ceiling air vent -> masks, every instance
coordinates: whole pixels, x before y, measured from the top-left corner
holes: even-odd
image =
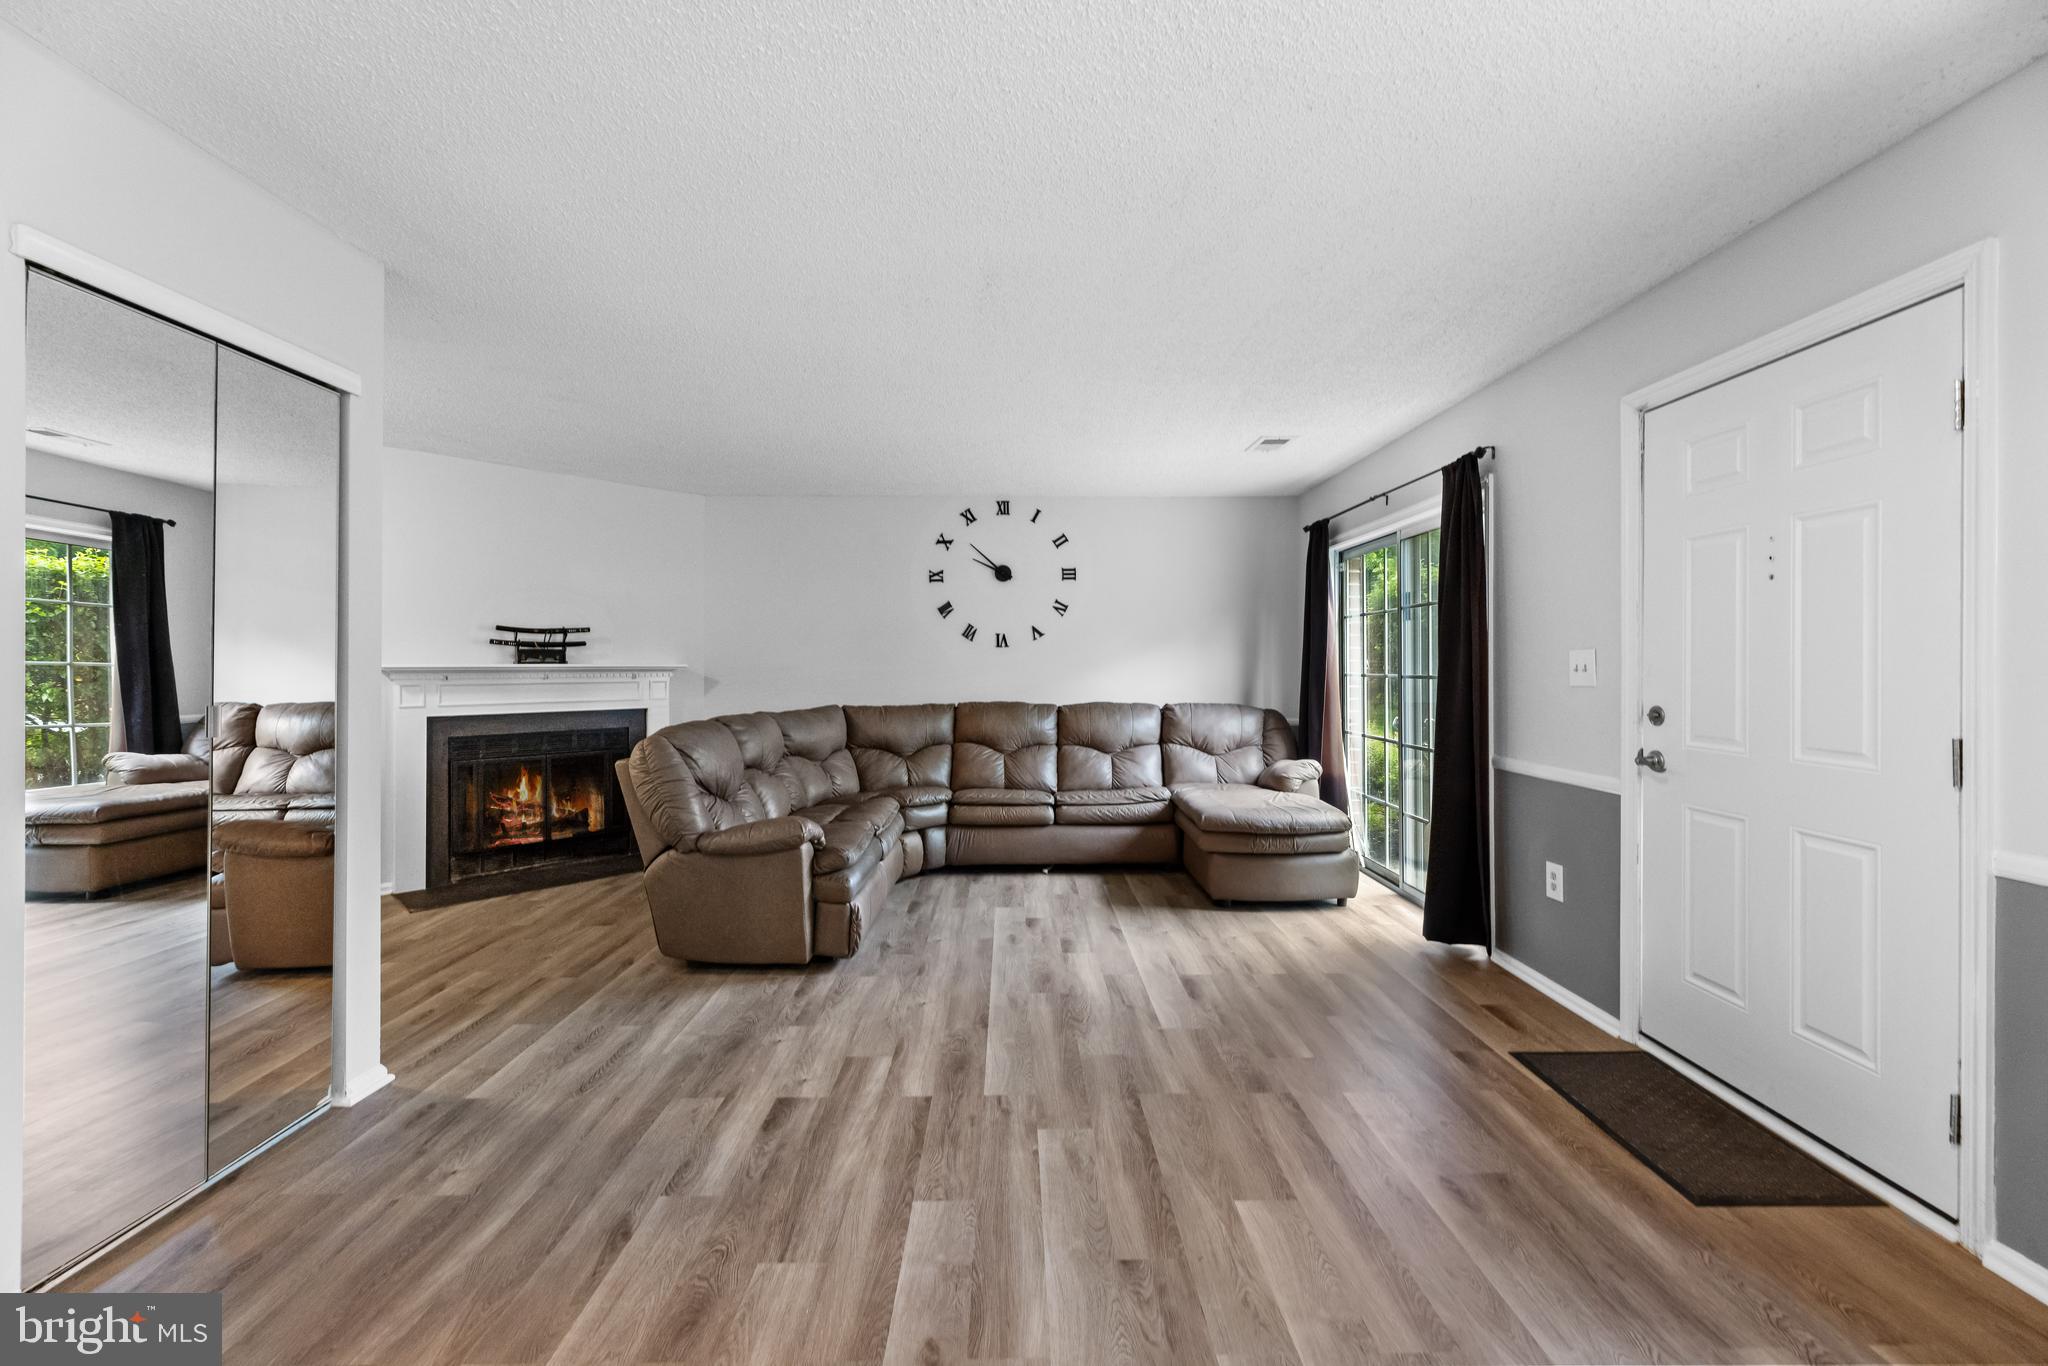
[[[1256,439],[1247,449],[1247,453],[1267,453],[1279,450],[1289,445],[1295,438],[1288,436],[1267,436]]]

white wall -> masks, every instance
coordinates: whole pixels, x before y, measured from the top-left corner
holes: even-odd
[[[392,448],[386,457],[384,534],[386,620],[385,667],[510,663],[511,650],[488,644],[496,625],[589,625],[588,645],[570,652],[575,665],[701,666],[704,654],[703,497]]]
[[[1617,448],[1618,402],[1630,392],[1988,236],[2001,240],[2001,382],[1994,383],[2001,440],[1998,611],[2001,657],[1995,689],[2000,736],[1999,848],[2048,856],[2048,713],[2035,698],[2048,672],[2048,630],[2041,629],[2038,585],[2048,581],[2048,459],[2043,459],[2048,417],[2048,67],[2038,62],[1681,274],[1303,496],[1303,521],[1484,444],[1496,444],[1496,606],[1499,754],[1609,776],[1618,768],[1620,641]],[[1566,687],[1566,651],[1591,646],[1600,650],[1601,686],[1577,690]]]
[[[358,1092],[382,1074],[376,1049],[379,1010],[376,779],[380,761],[378,472],[382,426],[383,268],[5,25],[0,27],[0,183],[0,226],[26,225],[357,372],[364,394],[350,406],[345,457],[345,671],[340,806],[341,884],[336,927],[337,1090]],[[23,930],[20,843],[0,839],[0,1288],[12,1288],[19,1264],[23,1010]],[[21,431],[25,425],[24,272],[14,260],[0,272],[0,431]],[[0,690],[21,691],[21,614],[0,614]],[[24,461],[0,460],[0,504],[21,507]],[[20,820],[19,785],[0,785],[0,824]]]
[[[211,658],[213,566],[213,500],[209,491],[37,451],[27,452],[27,488],[36,494],[176,520],[165,532],[166,596],[180,715],[189,720],[202,718],[211,700]],[[105,531],[109,521],[104,514],[39,503],[28,504],[30,521],[69,521]]]
[[[1299,646],[1302,542],[1293,499],[1043,499],[1042,526],[1056,526],[1072,538],[1061,559],[1081,572],[1074,585],[1054,585],[1073,610],[1057,619],[1048,608],[1007,612],[1012,648],[997,651],[990,642],[991,612],[974,644],[960,639],[961,617],[940,621],[925,572],[950,561],[949,575],[974,574],[963,544],[943,553],[933,543],[941,531],[960,539],[959,509],[974,504],[986,520],[994,499],[960,495],[943,498],[710,498],[705,533],[709,654],[702,707],[707,714],[839,702],[897,703],[978,699],[1246,701],[1294,712]],[[1049,633],[1034,643],[1027,630],[1035,617]]]

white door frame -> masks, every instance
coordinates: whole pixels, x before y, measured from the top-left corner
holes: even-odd
[[[1979,1252],[1995,1238],[1991,1151],[1993,974],[1991,824],[1997,739],[1992,697],[1996,643],[1995,566],[1999,448],[1996,432],[1996,323],[1998,242],[1988,238],[1627,396],[1619,407],[1621,640],[1622,652],[1618,770],[1621,775],[1620,1019],[1624,1038],[1649,1048],[1806,1150],[1865,1185],[1934,1230]],[[1963,489],[1961,641],[1962,733],[1967,763],[1961,808],[1960,967],[1962,1133],[1958,1222],[1951,1222],[1641,1037],[1640,1024],[1643,960],[1642,782],[1635,759],[1642,703],[1643,423],[1647,411],[1957,287],[1963,290],[1963,365],[1967,383],[1967,415],[1962,435]]]

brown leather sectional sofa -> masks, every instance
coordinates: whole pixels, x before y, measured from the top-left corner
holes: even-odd
[[[1279,713],[1242,704],[982,703],[837,707],[726,716],[672,726],[646,737],[619,768],[659,947],[673,958],[718,963],[798,963],[853,954],[899,879],[949,865],[1034,865],[1181,862],[1209,895],[1221,901],[1303,901],[1350,898],[1360,879],[1347,816],[1313,795],[1321,765],[1296,758],[1292,731]]]

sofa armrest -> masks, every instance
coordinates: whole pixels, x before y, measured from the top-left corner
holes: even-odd
[[[1257,780],[1259,786],[1278,791],[1304,793],[1315,791],[1324,768],[1319,761],[1310,759],[1278,760],[1268,766]]]
[[[715,856],[749,856],[785,851],[806,845],[821,846],[825,840],[823,830],[815,821],[799,816],[786,816],[752,822],[728,829],[709,832],[698,837],[695,848],[698,852]]]
[[[201,780],[209,778],[210,768],[205,759],[185,754],[153,754],[125,751],[114,751],[105,756],[105,781],[110,786],[129,786]]]

